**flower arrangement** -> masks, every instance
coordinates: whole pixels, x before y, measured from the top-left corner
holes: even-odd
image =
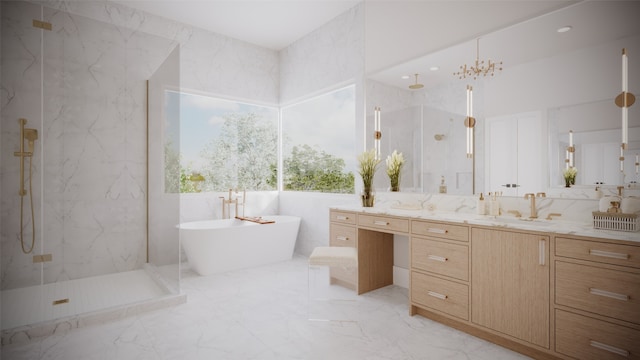
[[[570,187],[570,185],[574,185],[575,184],[575,180],[577,173],[577,168],[575,167],[570,167],[563,170],[563,176],[565,180],[565,187]]]
[[[378,167],[380,160],[376,158],[376,154],[375,149],[371,149],[360,154],[357,159],[359,163],[359,169],[358,171],[363,181],[364,188],[364,192],[362,196],[363,206],[369,207],[373,206],[373,198],[372,189],[373,179]]]
[[[386,160],[387,170],[386,170],[390,180],[391,191],[399,191],[399,186],[401,169],[404,163],[403,153],[399,153],[395,149],[392,154],[388,156]]]

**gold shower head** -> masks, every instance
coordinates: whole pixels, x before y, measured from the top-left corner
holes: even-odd
[[[417,72],[415,75],[415,84],[410,85],[409,88],[413,90],[420,89],[424,87],[424,85],[418,83],[418,78],[419,74]]]

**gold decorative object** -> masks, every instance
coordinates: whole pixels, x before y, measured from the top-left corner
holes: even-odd
[[[488,75],[493,76],[495,71],[502,71],[502,61],[498,62],[495,62],[491,60],[484,61],[479,59],[479,37],[477,40],[477,52],[475,62],[473,65],[469,65],[465,64],[460,66],[460,71],[453,73],[454,76],[458,76],[460,80],[471,76],[475,81],[481,74],[484,78]]]

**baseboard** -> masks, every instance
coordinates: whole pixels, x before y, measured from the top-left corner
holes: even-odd
[[[409,270],[407,269],[396,266],[393,266],[393,284],[407,289],[409,288]]]

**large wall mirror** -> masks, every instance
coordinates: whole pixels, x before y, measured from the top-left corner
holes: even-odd
[[[635,169],[635,155],[640,152],[640,103],[629,108],[629,145],[625,155],[624,173],[620,173],[621,109],[614,104],[614,99],[621,91],[621,50],[626,47],[629,58],[628,81],[630,93],[640,96],[640,24],[634,16],[640,12],[640,2],[581,2],[560,10],[398,65],[367,76],[366,98],[367,114],[366,123],[368,148],[373,146],[373,108],[382,107],[382,158],[395,149],[402,150],[412,162],[403,175],[401,191],[437,193],[441,176],[445,176],[448,193],[469,194],[501,190],[504,195],[520,196],[524,193],[546,191],[550,196],[585,197],[575,189],[591,189],[597,182],[613,188],[622,184],[632,188],[640,179]],[[494,76],[461,79],[453,74],[463,65],[472,65],[476,59],[502,61],[503,71],[496,71]],[[466,158],[465,133],[466,85],[473,86],[473,114],[477,121],[475,131],[475,154],[472,160]],[[569,130],[573,131],[576,148],[575,158],[578,171],[575,188],[565,190],[563,176],[565,150],[569,140]],[[570,32],[557,31],[563,26],[571,26]],[[378,188],[384,188],[384,178],[380,175]],[[418,89],[408,87],[417,83],[425,85]]]

